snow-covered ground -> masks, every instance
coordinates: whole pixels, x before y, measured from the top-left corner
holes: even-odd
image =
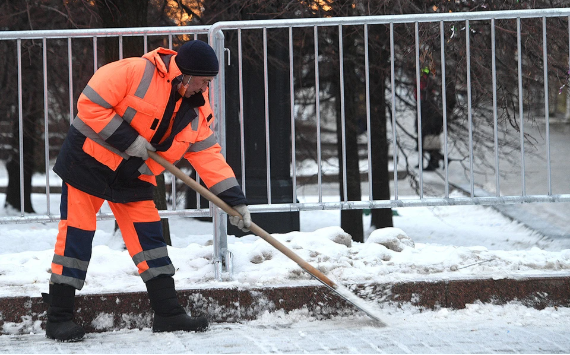
[[[538,310],[513,302],[506,305],[471,304],[464,310],[420,310],[410,305],[399,307],[384,305],[381,310],[382,318],[390,326],[378,329],[363,313],[326,320],[313,319],[304,309],[287,314],[281,312],[269,313],[254,321],[237,324],[213,324],[209,332],[198,334],[154,334],[148,329],[88,334],[84,343],[62,344],[45,339],[39,324],[31,325],[30,335],[21,335],[21,329],[14,329],[14,335],[0,336],[0,353],[270,353],[433,353],[503,353],[508,352],[539,353],[569,353],[570,309],[561,307]],[[346,234],[339,227],[340,211],[322,211],[300,212],[301,230],[274,236],[310,263],[340,283],[381,282],[412,280],[467,278],[500,278],[530,275],[570,275],[570,239],[544,237],[486,206],[448,206],[444,207],[409,207],[396,209],[395,228],[370,231],[366,243],[350,243]],[[178,289],[232,286],[297,285],[316,283],[294,263],[261,239],[252,235],[241,238],[229,237],[229,248],[234,254],[234,280],[215,281],[212,261],[212,224],[190,218],[173,217],[169,219],[173,244],[168,251],[177,270],[175,278]],[[37,296],[48,289],[49,272],[57,230],[57,223],[0,224],[0,297],[21,296]],[[93,255],[85,287],[78,294],[143,291],[144,287],[128,254],[113,231],[115,221],[100,221],[95,235]],[[33,194],[33,202],[37,213],[46,214],[45,195]],[[59,196],[53,193],[50,200],[52,213],[58,214]],[[365,229],[370,225],[370,216],[363,215]],[[300,194],[300,199],[313,200],[315,196]],[[3,332],[10,333],[10,323],[4,323]],[[0,207],[4,202],[4,195],[0,195]],[[11,214],[2,208],[0,215]]]
[[[390,310],[390,327],[377,328],[365,317],[341,317],[325,320],[315,320],[302,311],[294,312],[287,315],[280,313],[268,314],[257,320],[243,323],[215,324],[205,333],[152,333],[150,329],[134,330],[87,334],[84,341],[77,343],[58,343],[45,338],[41,330],[29,335],[10,335],[0,336],[0,353],[110,353],[153,354],[162,353],[253,354],[286,353],[294,354],[373,353],[417,354],[438,353],[443,354],[504,353],[568,353],[570,349],[570,340],[568,336],[570,308],[548,308],[539,311],[514,303],[502,306],[474,304],[463,310],[450,311],[446,309],[421,312],[413,306]]]
[[[450,207],[410,207],[397,209],[398,216],[394,216],[395,228],[371,231],[366,243],[350,242],[350,238],[339,226],[340,211],[314,211],[301,213],[301,231],[273,235],[304,259],[341,283],[372,282],[385,282],[418,279],[468,277],[487,277],[500,278],[515,275],[570,274],[570,242],[566,239],[548,239],[505,217],[491,208],[482,206],[454,206]],[[171,217],[170,222],[172,245],[168,251],[177,270],[175,277],[178,289],[229,285],[238,286],[284,285],[313,282],[308,274],[301,272],[296,264],[260,238],[253,235],[237,238],[229,236],[228,247],[234,256],[233,281],[216,282],[212,262],[212,227],[210,223],[184,217]],[[57,223],[33,224],[0,224],[0,238],[2,245],[0,252],[0,297],[13,296],[36,296],[46,291],[57,230]],[[121,239],[113,233],[114,221],[99,221],[93,244],[94,249],[83,293],[94,293],[144,291],[144,286],[127,251],[123,249]],[[37,212],[41,213],[43,195],[35,195]],[[365,226],[369,225],[369,216],[363,216]]]

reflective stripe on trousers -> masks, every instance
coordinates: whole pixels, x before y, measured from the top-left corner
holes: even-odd
[[[52,266],[51,282],[70,285],[78,289],[83,288],[92,251],[92,243],[96,227],[96,215],[103,203],[103,199],[87,194],[65,183],[62,189],[61,208],[61,217]],[[174,275],[174,268],[168,255],[166,244],[163,238],[160,217],[153,201],[144,201],[125,203],[109,203],[120,229],[128,251],[138,269],[140,275],[145,282],[159,275]]]

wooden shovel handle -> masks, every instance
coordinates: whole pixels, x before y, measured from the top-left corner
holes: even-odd
[[[234,216],[243,217],[238,212],[206,188],[198,183],[172,164],[153,151],[148,151],[150,157],[182,181],[191,188],[220,208],[229,215]],[[326,285],[337,290],[337,285],[317,269],[312,266],[307,262],[280,242],[259,226],[252,222],[249,228],[251,232],[259,236],[296,263],[302,268],[314,277]]]

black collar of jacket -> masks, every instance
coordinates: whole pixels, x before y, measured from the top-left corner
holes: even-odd
[[[183,105],[188,105],[189,108],[193,108],[200,107],[205,105],[205,100],[203,96],[203,93],[199,92],[187,98],[183,98],[182,106]],[[177,91],[178,85],[183,80],[179,77],[177,77],[173,80],[172,85],[172,90],[174,91],[176,90],[175,96],[176,98],[176,102],[180,97],[180,96]]]

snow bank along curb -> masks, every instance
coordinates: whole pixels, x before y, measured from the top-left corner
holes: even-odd
[[[410,304],[424,309],[449,308],[459,309],[477,301],[485,303],[502,304],[512,301],[518,301],[527,306],[541,309],[545,307],[560,306],[570,307],[570,275],[560,276],[533,276],[498,279],[457,279],[403,282],[391,284],[373,284],[348,286],[359,296],[381,306]],[[358,311],[325,286],[316,285],[312,286],[291,286],[252,288],[220,288],[179,290],[179,297],[182,304],[192,315],[206,314],[212,322],[236,322],[255,319],[266,312],[302,310],[317,318],[328,318],[333,316],[354,314]],[[151,326],[152,315],[147,295],[143,291],[133,293],[93,294],[76,297],[76,321],[89,332],[98,332],[125,329],[145,328]],[[37,332],[45,324],[47,305],[38,297],[9,297],[0,299],[0,322],[1,334],[8,334]]]

